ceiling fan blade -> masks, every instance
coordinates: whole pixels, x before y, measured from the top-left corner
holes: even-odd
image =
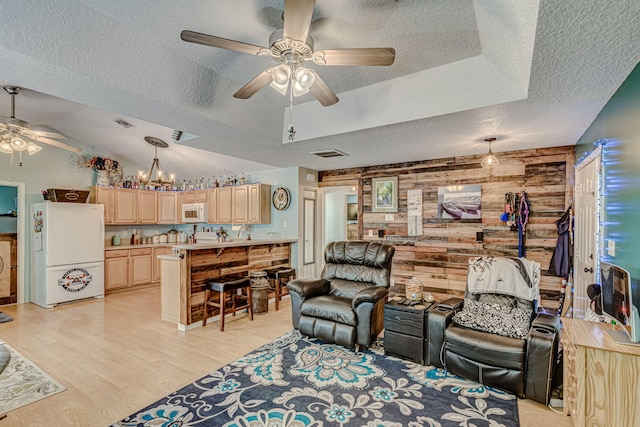
[[[392,65],[395,59],[395,49],[391,48],[354,48],[350,49],[337,49],[321,50],[314,52],[313,60],[316,64],[323,65],[344,65],[367,66],[388,66]]]
[[[272,81],[271,67],[261,73],[236,92],[233,96],[239,99],[248,99],[261,89]]]
[[[30,124],[28,131],[29,133],[40,137],[44,137],[62,139],[69,139],[65,135],[61,134],[54,129],[44,125],[38,125]]]
[[[187,30],[183,30],[181,33],[181,39],[184,41],[231,50],[243,53],[257,55],[267,49],[259,46],[237,41],[227,39],[209,35]]]
[[[63,149],[77,153],[82,151],[82,149],[59,141],[44,137],[38,137],[37,139],[35,138],[31,138],[37,143],[43,143],[57,147]]]
[[[340,100],[336,95],[320,77],[314,71],[315,75],[315,79],[314,83],[309,90],[323,106],[330,106],[338,102]]]
[[[315,0],[285,0],[284,19],[284,38],[288,37],[296,40],[305,42],[307,38],[313,12],[315,5]]]

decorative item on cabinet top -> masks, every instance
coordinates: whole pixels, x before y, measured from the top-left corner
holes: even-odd
[[[274,206],[277,210],[285,210],[289,207],[291,199],[290,195],[289,190],[283,187],[278,187],[274,192],[272,197],[272,201]]]

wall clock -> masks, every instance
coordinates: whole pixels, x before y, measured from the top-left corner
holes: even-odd
[[[289,207],[290,203],[290,194],[287,189],[283,187],[278,187],[274,192],[272,198],[272,202],[274,206],[277,210],[285,210]]]

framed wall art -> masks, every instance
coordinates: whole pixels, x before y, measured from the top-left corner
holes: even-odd
[[[372,212],[398,212],[398,177],[394,177],[372,178]]]
[[[481,206],[481,184],[475,185],[460,185],[454,186],[438,187],[438,218],[453,219],[482,219]]]

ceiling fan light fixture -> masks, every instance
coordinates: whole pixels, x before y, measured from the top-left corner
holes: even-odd
[[[481,164],[482,167],[486,169],[490,169],[494,168],[498,166],[499,162],[495,155],[493,155],[491,148],[491,143],[497,139],[492,137],[493,138],[488,138],[484,139],[485,142],[489,142],[489,151],[486,156],[482,159]]]
[[[43,148],[39,146],[32,142],[29,142],[26,147],[26,150],[30,156],[37,153]]]
[[[17,136],[12,136],[11,139],[11,146],[13,150],[19,152],[23,151],[27,149],[27,142]]]

